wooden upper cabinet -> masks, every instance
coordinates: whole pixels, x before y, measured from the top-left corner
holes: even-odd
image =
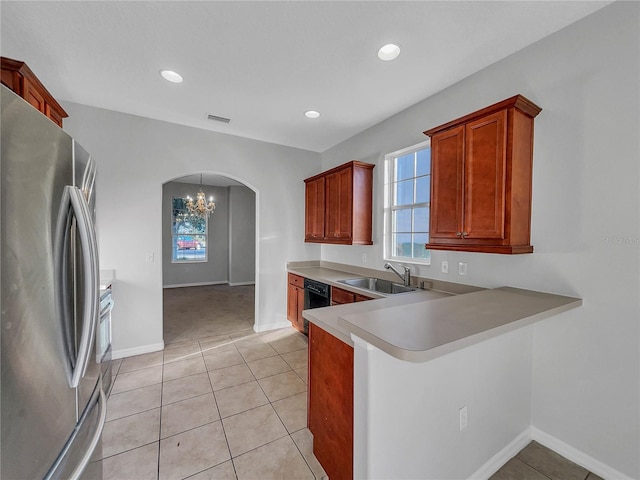
[[[52,120],[52,121],[62,128],[62,119],[69,116],[60,105],[48,91],[25,63],[5,57],[0,57],[1,65],[1,82],[17,94],[23,98],[35,108]]]
[[[320,177],[306,183],[305,194],[305,203],[306,207],[305,226],[305,241],[313,241],[324,238],[325,209],[325,177]]]
[[[432,161],[432,193],[430,217],[430,239],[433,243],[437,239],[456,239],[456,233],[461,231],[461,226],[463,207],[463,176],[464,126],[459,126],[433,136],[431,141]],[[438,159],[437,163],[432,159]]]
[[[423,133],[431,137],[432,173],[430,240],[426,247],[432,249],[470,251],[508,254],[529,253],[534,252],[530,242],[531,197],[533,146],[533,120],[541,109],[521,95],[513,97]]]
[[[352,237],[353,195],[353,168],[343,168],[326,176],[325,230],[325,236],[331,239],[344,240],[348,240]]]
[[[373,171],[374,165],[356,161],[352,161],[305,180],[306,187],[305,194],[305,241],[319,243],[372,245],[372,219]]]
[[[464,210],[462,232],[468,239],[503,239],[505,223],[505,203],[506,123],[507,112],[503,110],[495,114],[484,117],[465,126],[465,142],[466,158],[464,172]]]

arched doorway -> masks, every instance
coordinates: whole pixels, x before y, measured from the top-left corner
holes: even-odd
[[[163,338],[166,345],[252,330],[257,321],[257,282],[256,267],[258,245],[257,240],[257,191],[240,180],[219,173],[199,172],[171,179],[163,184],[162,209]],[[184,199],[188,196],[195,198],[199,190],[204,193],[208,201],[212,196],[216,209],[205,219],[190,215]]]

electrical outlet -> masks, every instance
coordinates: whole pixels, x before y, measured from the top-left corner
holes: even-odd
[[[365,253],[364,252],[361,256],[361,260],[363,264],[366,264],[367,262],[367,254]]]
[[[465,405],[459,409],[459,427],[460,431],[462,431],[466,429],[468,424],[468,417],[467,406]]]
[[[449,270],[448,261],[444,260],[443,260],[441,264],[441,272],[447,274]]]
[[[458,271],[459,275],[467,275],[467,263],[463,262],[460,262],[459,265],[459,269]]]

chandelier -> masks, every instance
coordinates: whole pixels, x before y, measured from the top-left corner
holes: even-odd
[[[209,216],[215,209],[215,204],[213,201],[213,197],[210,197],[208,203],[206,202],[205,195],[202,188],[202,173],[200,176],[200,188],[197,194],[195,202],[189,195],[186,199],[186,207],[189,213],[200,217],[205,218]]]

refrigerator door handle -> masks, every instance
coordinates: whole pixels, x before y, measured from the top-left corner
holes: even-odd
[[[97,447],[102,435],[106,419],[107,409],[107,405],[106,395],[100,386],[99,399],[100,411],[98,423],[98,427],[91,440],[83,457],[75,468],[71,475],[69,476],[69,480],[78,480],[91,460],[93,454]]]
[[[95,337],[95,331],[98,321],[98,300],[99,272],[96,235],[91,213],[85,196],[79,188],[72,186],[65,186],[69,191],[72,208],[76,214],[80,242],[83,250],[83,271],[86,276],[84,298],[84,304],[82,334],[78,351],[78,356],[72,379],[73,387],[79,385],[81,379],[85,374]]]
[[[65,186],[61,207],[61,215],[68,218],[58,220],[57,236],[59,242],[63,243],[66,234],[65,230],[70,223],[68,217],[72,211],[77,221],[77,230],[83,255],[83,270],[85,277],[84,288],[84,306],[82,314],[82,332],[75,362],[71,356],[71,370],[70,387],[75,389],[79,384],[86,371],[94,341],[99,312],[98,297],[99,273],[96,235],[89,208],[83,192],[76,186]],[[57,262],[60,273],[64,271],[67,260],[63,255],[58,254]],[[63,307],[63,312],[68,315],[68,308]],[[64,285],[64,278],[59,278],[59,282]],[[64,249],[57,249],[58,253]],[[65,318],[66,323],[69,318]]]
[[[73,371],[76,365],[76,354],[74,344],[74,335],[72,332],[72,315],[70,306],[67,300],[71,294],[67,281],[69,274],[68,250],[69,234],[72,223],[72,216],[70,194],[70,190],[64,187],[62,195],[55,232],[54,254],[55,268],[55,279],[54,288],[56,296],[57,315],[61,320],[64,344],[68,360],[67,366],[71,369],[68,373],[70,387],[73,387],[72,383]]]

